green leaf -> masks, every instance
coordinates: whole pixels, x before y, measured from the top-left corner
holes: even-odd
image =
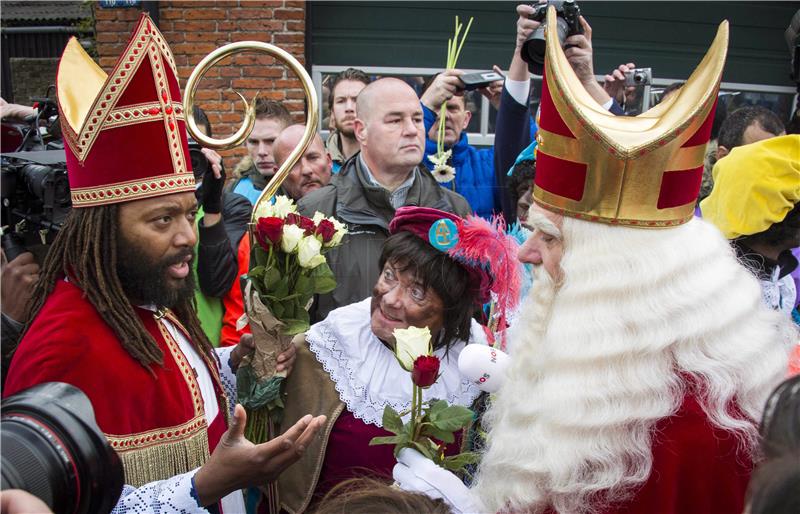
[[[446,457],[443,460],[441,464],[445,469],[455,472],[459,471],[466,466],[472,464],[477,464],[479,461],[479,455],[474,452],[466,452],[457,455]]]
[[[402,433],[403,428],[403,423],[401,418],[399,414],[387,404],[384,409],[382,421],[383,427],[385,429],[396,434]]]
[[[255,261],[258,266],[266,266],[268,258],[268,253],[259,247],[259,248],[255,249]]]
[[[283,319],[284,315],[284,308],[281,303],[277,302],[270,302],[269,308],[275,318],[279,319]]]
[[[297,278],[293,291],[295,293],[301,296],[306,296],[313,292],[313,280],[309,277],[301,273]]]
[[[266,267],[259,265],[250,269],[247,274],[248,278],[252,280],[263,280],[263,277],[266,271]]]
[[[308,320],[304,320],[288,318],[280,320],[286,325],[282,330],[283,334],[288,335],[294,335],[302,333],[306,331],[310,326]]]
[[[473,420],[474,414],[471,410],[465,407],[456,405],[452,405],[430,416],[431,423],[439,430],[453,432],[467,426]]]
[[[275,284],[271,291],[271,294],[276,297],[282,299],[289,295],[288,277],[284,276],[280,276],[279,280]]]
[[[321,264],[312,270],[311,276],[313,279],[313,292],[317,294],[324,294],[333,291],[336,287],[337,283],[333,274],[327,262],[322,264]]]
[[[453,432],[442,430],[433,425],[427,422],[422,429],[422,435],[423,435],[437,439],[445,443],[452,443],[456,440]]]
[[[369,444],[370,446],[384,444],[396,444],[405,438],[402,436],[385,436],[383,437],[375,437],[370,440]]]
[[[430,460],[436,462],[437,458],[438,450],[438,446],[434,443],[428,439],[425,439],[424,442],[414,441],[411,442],[411,446],[417,450]]]
[[[433,400],[430,404],[427,414],[432,418],[430,419],[435,419],[439,415],[448,407],[447,401],[443,400]]]
[[[264,284],[267,291],[272,291],[274,289],[281,278],[280,272],[274,267],[265,268],[264,277]]]

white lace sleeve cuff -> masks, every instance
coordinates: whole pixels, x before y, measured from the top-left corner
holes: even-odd
[[[221,381],[227,397],[228,398],[231,411],[230,414],[233,415],[233,410],[237,402],[237,386],[236,375],[231,368],[230,357],[235,346],[227,347],[215,348],[220,364],[219,372]]]
[[[111,514],[138,514],[142,513],[169,514],[183,514],[208,513],[209,511],[199,505],[193,493],[192,479],[198,469],[164,480],[149,483],[137,488],[128,485],[124,486],[121,496]]]

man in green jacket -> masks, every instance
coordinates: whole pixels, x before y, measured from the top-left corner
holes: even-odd
[[[355,121],[355,134],[361,146],[361,151],[348,160],[329,185],[310,193],[299,202],[299,212],[310,217],[317,211],[336,218],[347,225],[349,233],[341,246],[328,254],[328,261],[339,285],[332,293],[319,296],[311,312],[313,322],[324,319],[331,310],[363,299],[370,295],[379,273],[378,262],[383,241],[388,237],[388,226],[397,208],[407,205],[431,207],[463,216],[472,213],[468,203],[461,195],[440,187],[429,172],[419,167],[423,155],[425,134],[422,109],[414,90],[403,81],[391,77],[372,82],[360,92],[357,101],[357,117]]]

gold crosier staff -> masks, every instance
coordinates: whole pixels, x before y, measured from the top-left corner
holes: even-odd
[[[199,130],[193,115],[194,99],[197,87],[206,72],[221,60],[237,53],[251,51],[265,53],[281,61],[297,75],[301,82],[306,99],[307,115],[305,131],[301,140],[268,183],[254,204],[248,231],[251,249],[255,247],[254,233],[257,213],[262,202],[269,202],[294,166],[304,153],[314,137],[318,122],[318,104],[316,92],[310,77],[301,64],[287,52],[271,44],[255,41],[243,41],[229,44],[221,47],[207,55],[193,70],[187,82],[183,101],[187,130],[190,135],[204,147],[221,150],[229,149],[241,145],[251,133],[255,123],[255,104],[257,96],[249,104],[241,93],[237,92],[245,107],[244,121],[241,127],[232,135],[223,139],[215,139],[204,134]],[[276,482],[265,485],[270,512],[278,512]],[[274,422],[267,422],[268,438],[273,438],[277,429]]]
[[[207,55],[193,70],[187,82],[183,101],[188,133],[204,147],[220,150],[229,149],[241,145],[251,133],[255,123],[255,105],[257,94],[249,105],[241,93],[237,92],[245,107],[244,121],[241,127],[232,135],[223,139],[215,139],[200,132],[193,115],[194,99],[197,87],[206,72],[221,60],[238,53],[251,51],[265,53],[281,61],[297,75],[300,80],[306,98],[307,114],[305,131],[301,140],[265,187],[254,205],[250,225],[250,236],[251,248],[254,243],[253,236],[253,227],[256,220],[256,214],[261,203],[270,200],[283,182],[290,171],[299,160],[314,137],[318,122],[318,106],[317,95],[311,79],[302,65],[291,55],[283,49],[267,43],[255,41],[242,41],[223,46]]]

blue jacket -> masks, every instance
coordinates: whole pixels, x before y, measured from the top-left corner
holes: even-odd
[[[456,169],[455,186],[455,191],[465,197],[473,211],[478,215],[488,219],[495,213],[500,213],[500,196],[496,184],[494,170],[494,149],[490,148],[478,150],[467,143],[467,134],[462,132],[460,139],[452,148],[452,166]],[[430,171],[434,167],[427,156],[436,154],[437,149],[436,141],[427,138],[427,134],[436,121],[436,114],[421,103],[423,111],[426,136],[426,145],[423,163]],[[452,190],[452,181],[440,185]]]
[[[263,189],[257,189],[250,177],[242,177],[235,185],[231,192],[244,196],[251,204],[255,204],[259,197]]]

